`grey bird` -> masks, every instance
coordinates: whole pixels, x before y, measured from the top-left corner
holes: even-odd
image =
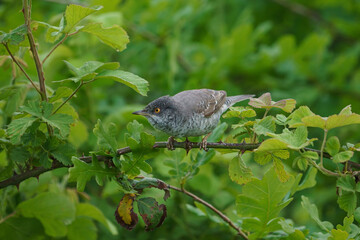
[[[174,137],[186,137],[186,142],[188,142],[187,137],[194,136],[199,136],[206,135],[200,144],[200,149],[206,150],[207,140],[212,131],[217,126],[221,116],[228,108],[236,103],[253,97],[255,95],[240,95],[227,97],[227,93],[223,90],[219,91],[208,89],[198,89],[194,90],[189,90],[181,92],[173,96],[163,96],[151,102],[142,110],[134,112],[132,114],[145,116],[153,127],[170,135],[167,144],[168,149],[174,150]]]

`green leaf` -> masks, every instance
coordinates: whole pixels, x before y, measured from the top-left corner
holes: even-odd
[[[343,221],[343,225],[338,224],[336,227],[337,229],[347,231],[345,232],[350,232],[351,230],[351,225],[354,221],[354,217],[353,215],[349,217],[345,217]]]
[[[353,176],[349,175],[345,175],[337,179],[336,184],[336,186],[341,188],[341,189],[346,191],[355,192],[356,188],[356,184],[355,179]]]
[[[266,172],[266,173],[262,180],[255,179],[243,186],[242,190],[242,194],[238,195],[236,203],[237,213],[242,217],[256,217],[259,221],[258,226],[265,231],[270,230],[268,223],[273,219],[277,217],[281,210],[289,204],[293,199],[284,199],[285,195],[290,191],[294,182],[292,175],[286,183],[281,182],[278,178],[273,168]],[[277,226],[280,228],[280,225]]]
[[[332,229],[331,232],[331,236],[327,239],[330,240],[347,240],[349,235],[346,231],[341,230],[337,229]]]
[[[261,143],[261,144],[255,152],[259,151],[265,151],[280,150],[287,149],[287,144],[277,139],[273,138],[269,139],[267,139]]]
[[[41,223],[41,222],[36,219],[32,218],[19,217],[15,216],[17,217],[12,217],[8,219],[0,224],[0,239],[17,240],[38,240],[44,238],[45,232],[44,234],[44,229]]]
[[[111,221],[108,220],[100,209],[93,205],[89,203],[78,203],[76,206],[76,216],[81,217],[83,216],[92,218],[92,219],[96,220],[105,226],[113,235],[117,235],[118,233],[117,228],[113,225]]]
[[[278,177],[281,182],[287,182],[291,176],[285,171],[283,163],[278,158],[274,158],[273,161],[273,165],[276,173]]]
[[[73,146],[73,145],[69,143],[65,143],[60,145],[54,150],[51,151],[51,155],[52,155],[60,162],[66,166],[70,166],[72,163],[71,158],[72,160],[72,156],[76,155],[76,150]]]
[[[321,229],[327,232],[329,232],[332,228],[333,230],[333,226],[330,222],[326,221],[322,221],[319,219],[319,215],[318,210],[315,204],[312,204],[307,197],[303,196],[301,196],[302,200],[301,204],[303,208],[307,211],[310,216],[318,225]]]
[[[101,42],[113,48],[117,51],[123,51],[126,47],[126,46],[129,42],[129,38],[125,30],[119,26],[118,25],[114,25],[111,27],[103,27],[101,23],[90,23],[85,26],[85,27],[81,29],[81,31],[89,33],[99,38]]]
[[[311,116],[316,115],[306,106],[302,106],[300,107],[292,113],[291,113],[288,118],[291,120],[288,123],[291,128],[297,127],[305,124],[302,121],[303,118],[307,116]]]
[[[72,31],[77,24],[83,19],[89,15],[101,9],[102,7],[89,8],[78,5],[72,4],[71,4],[67,6],[65,13],[66,26],[65,27],[64,32],[68,33]]]
[[[57,88],[53,95],[49,98],[49,102],[52,103],[60,99],[69,97],[73,92],[74,91],[70,88],[66,87],[61,87]]]
[[[144,79],[134,74],[120,70],[116,70],[112,71],[105,71],[99,74],[96,78],[99,79],[111,79],[118,82],[122,83],[131,88],[140,94],[144,96],[148,95],[147,94],[148,88],[148,82]]]
[[[266,135],[269,133],[274,133],[276,129],[276,127],[274,117],[270,116],[268,116],[260,120],[256,120],[256,121],[254,125],[254,132],[259,135]]]
[[[333,136],[331,137],[326,141],[326,145],[325,150],[327,152],[332,156],[336,155],[339,152],[340,148],[340,144],[339,140],[337,136]]]
[[[244,161],[243,160],[241,155],[237,155],[239,156],[233,158],[230,162],[229,167],[229,173],[231,180],[239,184],[245,184],[251,181],[253,177],[253,173],[252,173],[251,169],[246,166]]]
[[[25,163],[28,159],[29,161],[30,156],[31,156],[29,152],[22,146],[18,146],[16,147],[10,148],[8,154],[9,152],[9,156],[8,156],[10,160],[16,163]]]
[[[115,125],[111,124],[109,125],[108,129],[106,129],[104,128],[100,119],[98,119],[97,123],[94,128],[93,131],[97,138],[97,144],[102,148],[107,150],[111,149],[112,153],[116,153],[117,147],[118,144],[114,135],[116,131],[115,130]]]
[[[139,213],[142,217],[145,223],[145,230],[148,231],[160,226],[163,222],[165,219],[167,215],[166,207],[164,204],[158,205],[158,203],[155,199],[150,197],[145,197],[147,198],[142,198],[137,200],[138,210],[139,208]]]
[[[141,132],[143,132],[144,128],[145,127],[141,124],[137,122],[139,121],[134,120],[133,121],[128,123],[127,125],[127,129],[128,131],[135,140],[140,141],[141,138],[140,137]]]
[[[51,126],[59,130],[60,131],[60,135],[64,138],[68,136],[70,131],[70,124],[73,123],[73,119],[72,116],[65,114],[60,113],[56,113],[56,114],[50,116],[46,118],[47,117],[43,117],[42,119]]]
[[[341,194],[338,198],[337,202],[339,205],[339,207],[347,212],[349,216],[353,214],[357,205],[357,197],[355,192],[344,191],[343,190]]]
[[[355,219],[359,224],[360,222],[360,207],[356,208],[356,210],[354,211],[354,215]]]
[[[354,152],[352,151],[343,151],[338,153],[334,156],[333,157],[333,162],[338,163],[344,162],[350,160],[353,156]]]
[[[271,133],[267,134],[277,139],[286,144],[287,148],[298,150],[304,148],[310,144],[312,142],[316,140],[315,138],[309,140],[307,139],[308,133],[307,128],[303,126],[299,126],[299,127],[294,130],[296,131],[290,131],[289,129],[285,128],[281,134],[273,134]]]
[[[24,117],[26,118],[21,118],[13,120],[9,125],[7,132],[8,135],[12,144],[16,144],[20,142],[21,137],[25,132],[37,119],[36,117]]]
[[[63,237],[67,234],[67,229],[66,225],[71,222],[75,219],[75,207],[73,202],[69,198],[62,194],[53,192],[45,192],[39,194],[34,198],[24,201],[18,205],[17,210],[22,216],[30,218],[33,217],[37,218],[43,224],[46,234],[52,237]]]
[[[148,173],[152,171],[152,170],[151,166],[146,163],[145,160],[145,155],[150,152],[152,151],[154,143],[155,143],[155,138],[153,135],[143,132],[140,135],[140,142],[136,141],[133,137],[128,137],[126,141],[132,151],[132,158],[128,158],[127,161],[123,162],[123,171],[131,176],[135,176],[139,174],[140,174],[140,169]]]
[[[256,112],[252,109],[248,107],[230,107],[228,111],[224,114],[221,116],[224,118],[230,118],[234,117],[243,118],[249,118],[254,117],[256,116]]]
[[[106,179],[110,178],[116,175],[117,173],[116,169],[104,167],[102,167],[98,161],[96,156],[93,155],[92,163],[88,164],[82,161],[78,158],[76,157],[72,157],[72,161],[74,165],[73,167],[69,168],[69,182],[77,182],[77,187],[78,191],[84,191],[85,186],[88,181],[93,177],[95,177],[97,183],[101,186],[103,185],[103,180]]]
[[[12,45],[17,45],[21,43],[21,42],[25,40],[25,36],[27,33],[27,28],[25,24],[22,25],[12,30],[8,33],[4,33],[0,35],[0,41],[2,44],[6,44],[9,43]]]
[[[304,151],[306,152],[301,152],[301,155],[302,157],[314,160],[316,160],[320,157],[319,156],[317,152],[308,151]]]
[[[305,173],[301,183],[297,186],[296,191],[300,191],[309,188],[314,187],[316,185],[316,181],[317,169],[312,167]]]
[[[97,238],[97,228],[93,221],[91,219],[85,218],[77,217],[72,223],[68,225],[68,232],[67,236],[69,240],[96,240]]]

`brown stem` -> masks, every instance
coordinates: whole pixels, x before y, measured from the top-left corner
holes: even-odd
[[[50,168],[39,167],[25,172],[21,174],[12,176],[11,178],[1,181],[0,182],[0,189],[4,188],[11,185],[18,185],[23,181],[31,177],[36,177],[45,172],[55,169],[63,167],[73,167],[71,166],[66,166],[54,160],[53,166]],[[245,151],[251,151],[257,149],[260,145],[260,143],[255,144],[233,143],[225,143],[221,142],[217,143],[211,143],[207,143],[207,148],[229,149],[233,149]],[[187,149],[190,145],[192,149],[193,148],[199,148],[201,143],[199,142],[188,142],[174,142],[174,148],[180,148]],[[117,155],[122,155],[133,151],[129,147],[125,147],[117,150]],[[167,148],[167,142],[156,142],[153,146],[154,149],[163,148]],[[92,161],[92,156],[83,156],[79,158],[83,161],[88,163]],[[360,164],[352,161],[348,161],[348,164],[355,168],[360,169]],[[100,155],[96,156],[100,162],[107,159],[111,159],[111,157]],[[303,150],[316,152],[320,155],[320,151],[315,149],[306,148]],[[324,157],[330,157],[329,153],[324,153]],[[318,165],[315,166],[319,167]]]
[[[23,68],[20,64],[16,59],[10,50],[7,44],[6,43],[2,45],[6,46],[5,47],[10,56],[15,64],[16,64],[26,77],[31,83],[32,85],[41,96],[41,93],[39,89],[35,84],[30,77]]]
[[[38,74],[41,97],[43,101],[48,101],[47,97],[44,74],[42,64],[40,60],[33,34],[32,35],[31,24],[31,0],[23,0],[23,13],[25,21],[25,24],[27,28],[27,36],[29,41],[30,47]]]
[[[1,224],[7,220],[8,219],[16,215],[16,211],[12,212],[12,213],[8,215],[3,218],[0,219],[0,224]]]
[[[46,63],[45,62],[48,58],[57,48],[58,47],[66,40],[69,35],[68,34],[64,34],[66,35],[54,46],[42,61],[42,64]]]
[[[195,200],[193,201],[196,201],[204,205],[209,208],[225,221],[231,227],[237,231],[240,236],[247,240],[248,238],[246,234],[237,226],[224,214],[219,210],[209,203],[192,193],[185,190],[186,189],[181,189],[174,186],[168,185],[169,188],[185,194],[189,196]]]

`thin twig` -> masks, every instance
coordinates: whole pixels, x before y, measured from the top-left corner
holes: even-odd
[[[247,240],[248,238],[246,234],[237,226],[224,214],[219,210],[217,209],[212,205],[194,194],[185,190],[186,189],[181,189],[174,186],[168,185],[169,188],[185,194],[189,196],[195,200],[193,201],[196,201],[204,205],[209,208],[218,215],[231,227],[237,231],[240,236]]]
[[[12,212],[12,213],[8,215],[3,218],[0,219],[0,224],[1,224],[7,220],[8,219],[15,216],[16,215],[16,211]]]
[[[69,97],[52,113],[52,115],[54,114],[63,106],[73,97],[84,84],[84,83],[82,80],[81,83],[79,85]]]
[[[46,63],[45,62],[48,58],[57,48],[58,47],[67,39],[68,35],[69,34],[65,34],[65,36],[54,46],[42,61],[42,64]]]
[[[31,24],[31,1],[28,2],[28,0],[23,0],[23,13],[25,21],[25,24],[27,28],[27,36],[29,41],[30,47],[38,74],[39,81],[41,96],[42,100],[48,101],[47,96],[45,82],[45,78],[41,61],[40,60],[33,34],[32,35]]]
[[[7,51],[15,64],[16,64],[26,77],[31,83],[32,85],[41,96],[41,94],[40,89],[37,87],[30,77],[23,68],[20,64],[16,59],[10,50],[7,44],[6,43],[2,44],[4,45]]]
[[[66,166],[54,160],[52,168],[39,167],[25,172],[21,174],[12,176],[12,177],[7,179],[0,182],[0,189],[4,188],[11,185],[18,185],[23,181],[31,177],[36,177],[45,172],[55,169],[63,167],[73,167],[71,166]],[[207,143],[207,148],[230,149],[246,151],[251,151],[257,149],[260,145],[259,143],[255,144],[233,143],[227,143],[220,142],[216,143]],[[181,148],[185,149],[189,148],[200,148],[200,142],[174,142],[174,148]],[[122,155],[133,151],[129,147],[125,147],[117,150],[117,155]],[[167,148],[167,142],[156,142],[153,146],[154,149],[161,148]],[[92,161],[92,156],[83,156],[79,158],[83,161],[88,163]],[[102,155],[98,155],[97,157],[99,161],[101,161],[112,158]],[[350,161],[347,163],[356,168],[360,168],[360,164]],[[303,150],[316,152],[320,155],[320,151],[315,149],[306,148]],[[324,157],[330,157],[329,153],[323,153]],[[319,167],[315,162],[317,168]]]
[[[323,167],[323,160],[324,150],[326,142],[328,130],[326,129],[324,129],[324,135],[323,140],[320,151],[320,166]]]

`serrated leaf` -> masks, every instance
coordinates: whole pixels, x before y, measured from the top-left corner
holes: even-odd
[[[103,185],[103,180],[106,179],[110,178],[116,175],[117,174],[117,170],[112,168],[102,167],[99,163],[96,156],[93,156],[91,164],[88,164],[82,161],[78,158],[76,157],[72,157],[72,161],[74,165],[73,167],[69,168],[69,182],[77,182],[77,187],[78,191],[84,191],[85,186],[88,181],[94,176],[96,180],[99,185]]]
[[[52,103],[60,99],[69,97],[73,92],[74,91],[70,88],[66,87],[61,87],[57,88],[53,95],[49,98],[49,102]]]
[[[0,35],[0,41],[2,44],[6,44],[9,43],[12,45],[17,45],[21,43],[21,42],[25,40],[25,36],[27,33],[27,28],[25,24],[19,26],[8,33],[4,33]]]
[[[332,228],[333,230],[333,226],[330,222],[326,221],[322,221],[319,219],[319,215],[318,210],[315,204],[312,204],[306,196],[301,196],[302,200],[301,204],[303,208],[307,211],[310,216],[318,225],[321,229],[327,232],[329,232]]]
[[[46,192],[38,194],[35,198],[33,198],[25,201],[19,204],[16,211],[25,217],[34,217],[38,219],[43,224],[46,234],[52,237],[62,237],[66,236],[67,230],[66,225],[71,222],[75,219],[75,207],[73,202],[69,198],[62,194],[53,192]]]
[[[300,107],[292,113],[291,113],[288,118],[291,120],[288,123],[291,128],[297,127],[303,125],[302,119],[307,116],[311,116],[316,115],[306,106],[302,106]]]
[[[29,159],[31,155],[30,154],[27,150],[27,149],[22,146],[16,146],[18,147],[13,147],[8,150],[8,156],[10,160],[16,163],[24,163]]]
[[[332,158],[333,162],[338,163],[344,162],[350,160],[352,157],[354,153],[353,151],[343,151],[338,153]]]
[[[140,141],[140,133],[143,132],[144,128],[144,126],[137,121],[136,120],[132,120],[134,121],[128,123],[127,125],[127,129],[128,131],[135,140]]]
[[[228,111],[224,114],[221,116],[224,118],[230,118],[234,117],[243,118],[249,118],[254,117],[256,116],[256,112],[252,109],[247,107],[230,107]]]
[[[119,68],[120,64],[117,62],[110,62],[104,63],[97,61],[91,61],[85,62],[82,66],[78,67],[78,68],[74,66],[69,62],[64,60],[64,62],[68,68],[72,71],[74,75],[80,79],[88,74],[99,73],[105,70],[114,70],[118,68]]]
[[[294,130],[295,131],[289,131],[291,130],[285,128],[281,134],[275,134],[269,133],[268,135],[273,137],[277,139],[286,144],[287,148],[298,150],[304,148],[310,144],[312,142],[316,140],[315,138],[308,140],[307,137],[308,133],[307,128],[303,126],[299,126],[299,127]]]
[[[342,189],[346,191],[355,192],[356,188],[356,184],[355,179],[353,176],[349,175],[345,175],[337,179],[336,186],[341,188]]]
[[[274,117],[270,116],[268,116],[260,120],[257,120],[254,125],[254,132],[259,135],[266,135],[269,133],[274,133],[276,129],[276,127]]]
[[[293,200],[291,199],[284,200],[285,195],[289,192],[294,182],[292,175],[286,183],[281,183],[272,167],[265,175],[262,180],[255,179],[243,186],[242,190],[242,194],[238,195],[236,203],[237,213],[242,217],[255,217],[259,219],[261,224],[259,227],[266,228],[267,224],[273,219],[277,217],[281,210],[289,204]]]
[[[147,198],[142,198],[137,200],[138,210],[139,208],[139,213],[142,217],[146,225],[145,230],[148,231],[152,230],[160,226],[163,222],[167,216],[166,206],[164,204],[158,205],[158,203],[154,198],[150,197],[145,197]]]
[[[337,229],[332,229],[331,232],[331,236],[327,239],[330,240],[347,240],[349,235],[346,231],[341,230]]]
[[[111,79],[118,82],[122,83],[131,88],[140,94],[144,96],[146,96],[149,89],[148,88],[148,82],[144,79],[132,73],[123,71],[121,70],[114,70],[112,71],[105,71],[100,73],[96,78],[97,79]]]
[[[287,182],[291,176],[285,171],[283,163],[277,158],[274,158],[273,160],[273,164],[274,168],[279,180],[282,182]]]
[[[28,117],[16,119],[11,122],[7,130],[8,135],[12,144],[16,144],[20,142],[21,137],[25,132],[37,119],[38,118],[31,116],[33,117]]]
[[[60,131],[60,135],[64,138],[68,136],[70,131],[70,125],[73,121],[73,120],[72,116],[65,114],[57,113],[47,118],[43,118],[43,120],[51,126],[59,130]]]
[[[66,166],[70,166],[72,163],[71,159],[76,153],[76,149],[70,143],[66,143],[58,146],[55,150],[51,151],[51,155],[52,155],[60,162]]]
[[[129,42],[129,38],[125,30],[121,27],[117,25],[113,25],[112,27],[103,27],[101,23],[90,23],[85,26],[85,27],[81,29],[81,31],[89,33],[99,38],[101,42],[113,48],[117,51],[123,51],[126,47],[126,46]]]
[[[135,194],[125,194],[121,200],[115,212],[115,216],[118,223],[123,227],[129,230],[132,230],[136,225],[138,221],[138,217],[136,213],[134,213],[133,209],[133,205],[135,198]]]
[[[103,7],[89,8],[78,5],[72,4],[71,4],[66,7],[65,15],[66,25],[64,29],[64,32],[68,33],[72,31],[77,24],[83,19],[89,15],[101,9]]]
[[[99,118],[93,130],[94,133],[97,137],[97,143],[99,146],[108,150],[110,149],[113,153],[116,153],[117,147],[117,143],[116,139],[114,135],[115,131],[112,131],[115,126],[109,125],[109,129],[106,130],[103,126],[101,121]]]
[[[231,180],[239,184],[245,184],[251,181],[253,176],[251,169],[246,166],[245,163],[242,158],[240,154],[239,156],[235,157],[230,161],[229,168],[229,173]]]
[[[347,212],[349,216],[353,214],[357,205],[357,197],[355,193],[356,192],[342,191],[341,195],[338,198],[337,202],[339,205],[339,207]]]

